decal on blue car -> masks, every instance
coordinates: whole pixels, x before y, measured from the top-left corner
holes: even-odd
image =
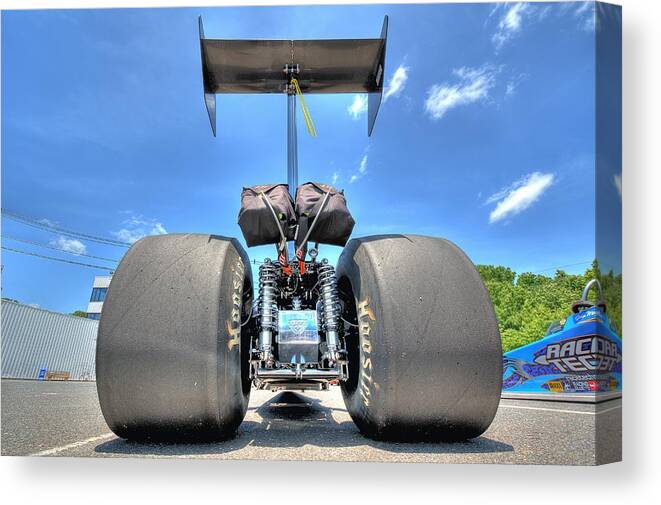
[[[596,305],[570,316],[563,322],[552,324],[546,336],[540,340],[505,353],[503,360],[503,391],[515,393],[584,393],[621,392],[622,384],[622,342],[611,326],[606,312],[600,306]]]

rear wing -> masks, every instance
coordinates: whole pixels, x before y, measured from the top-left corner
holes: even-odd
[[[205,102],[213,134],[216,135],[216,93],[288,93],[291,75],[288,69],[296,68],[296,76],[302,93],[368,93],[368,135],[371,135],[382,99],[388,19],[385,15],[380,38],[370,39],[286,40],[230,40],[205,38],[202,21],[199,16],[199,30]]]

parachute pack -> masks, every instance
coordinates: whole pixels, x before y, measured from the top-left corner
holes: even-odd
[[[355,222],[348,208],[343,192],[329,185],[313,182],[308,182],[297,187],[295,203],[291,198],[288,186],[284,184],[263,185],[244,188],[242,192],[238,222],[248,247],[267,244],[280,244],[294,240],[298,257],[300,251],[305,252],[306,242],[311,242],[342,246],[346,244],[352,232]]]

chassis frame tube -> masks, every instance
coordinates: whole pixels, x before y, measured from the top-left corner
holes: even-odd
[[[297,380],[332,380],[340,378],[341,374],[340,370],[332,369],[328,370],[310,369],[297,370],[293,369],[267,369],[259,368],[255,370],[255,379],[275,379],[280,380],[284,379]]]

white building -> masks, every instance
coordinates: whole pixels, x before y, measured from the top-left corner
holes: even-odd
[[[93,284],[91,298],[87,310],[87,318],[96,320],[100,319],[103,304],[112,276],[95,276]]]
[[[1,345],[2,377],[7,378],[49,380],[95,380],[95,355],[98,321],[56,312],[21,304],[3,299],[1,303],[1,313],[0,322],[2,336]]]

